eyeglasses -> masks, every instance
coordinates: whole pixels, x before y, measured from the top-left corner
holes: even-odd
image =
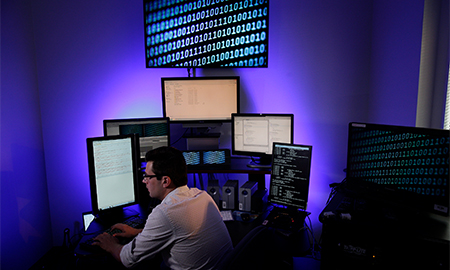
[[[155,177],[158,178],[161,176],[159,175],[148,175],[144,173],[143,175],[143,179],[146,180],[150,180],[150,179]]]

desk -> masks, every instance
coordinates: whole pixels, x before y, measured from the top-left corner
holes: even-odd
[[[117,220],[113,222],[105,223],[99,220],[95,219],[96,220],[92,221],[87,230],[84,234],[75,248],[74,251],[75,256],[80,257],[89,256],[93,254],[92,252],[82,249],[79,244],[84,242],[96,235],[104,231],[116,223],[122,222],[124,220]],[[134,216],[138,216],[143,219],[146,219],[148,215],[147,210],[146,212],[147,207],[142,205],[137,204],[124,208],[123,213],[126,219]]]
[[[74,249],[71,247],[56,247],[51,250],[30,269],[36,270],[41,269],[84,270],[96,270],[101,269],[126,270],[121,264],[117,262],[110,256],[105,253],[93,255],[92,253],[83,250],[77,245]],[[271,253],[271,257],[277,257],[282,256],[288,258],[297,257],[304,252],[304,246],[309,246],[308,236],[305,229],[298,234],[289,237],[276,233],[273,234],[273,242],[269,247],[263,246],[257,246],[264,250],[275,250],[277,256]],[[262,221],[266,218],[267,211],[252,222],[226,221],[225,223],[230,234],[234,246],[236,247],[243,238],[254,228],[260,225]],[[93,236],[93,235],[106,229],[105,225],[97,222],[93,221],[80,241],[84,241]],[[138,205],[127,207],[136,214],[136,211],[144,215],[146,207]],[[154,268],[144,268],[155,262],[151,261],[142,265],[141,269],[158,269],[158,265],[152,265]],[[258,252],[256,256],[261,256]],[[277,269],[281,269],[279,266]]]
[[[258,190],[265,190],[265,175],[271,173],[271,168],[251,168],[247,166],[251,159],[249,158],[235,157],[230,158],[230,164],[226,165],[206,166],[188,166],[188,173],[194,173],[199,174],[200,181],[202,181],[200,173],[222,173],[227,174],[231,173],[242,174],[248,174],[249,181],[254,181],[258,182]],[[203,183],[201,182],[203,190]]]
[[[423,213],[393,204],[388,201],[364,199],[358,195],[351,196],[339,190],[320,214],[319,219],[323,226],[322,233],[322,262],[323,269],[396,269],[449,269],[450,229],[450,223],[448,217],[427,213]],[[344,219],[340,217],[339,213],[348,213],[351,219]],[[344,199],[351,204],[346,204],[340,204]]]
[[[268,213],[262,213],[258,218],[251,222],[229,221],[225,221],[225,224],[228,230],[234,246],[236,246],[243,237],[250,231],[257,226],[261,225],[262,221],[266,218]],[[105,224],[95,219],[90,225],[88,229],[78,243],[86,242],[85,241],[89,239],[113,225],[114,224]],[[133,205],[126,208],[125,209],[127,216],[132,216],[137,215],[140,217],[145,219],[148,214],[146,210],[144,210],[148,208],[141,205]],[[81,249],[79,243],[74,249],[75,256],[80,257],[89,256],[93,254],[92,252]]]

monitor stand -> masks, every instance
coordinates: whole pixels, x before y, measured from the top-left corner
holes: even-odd
[[[183,135],[186,140],[186,144],[187,150],[208,150],[219,149],[220,137],[221,133],[213,133],[209,131],[214,128],[222,126],[220,123],[201,123],[199,124],[182,124],[183,128],[189,128],[190,132]]]
[[[220,139],[220,133],[206,133],[206,134],[184,135],[184,137],[186,140],[186,144],[187,150],[214,150],[219,149]]]
[[[247,165],[248,167],[253,168],[270,169],[271,167],[271,156],[266,156],[268,157],[261,157],[256,161],[252,159]]]
[[[121,223],[126,220],[133,216],[135,216],[139,215],[139,213],[133,210],[132,210],[125,208],[119,208],[117,209],[111,210],[107,210],[103,211],[96,216],[97,221],[103,225],[107,227],[111,226],[117,223]]]

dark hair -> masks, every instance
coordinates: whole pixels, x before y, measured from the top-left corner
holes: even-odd
[[[172,181],[176,187],[182,186],[187,184],[187,168],[185,160],[183,155],[181,151],[176,149],[172,147],[168,147],[164,146],[151,150],[147,152],[145,158],[146,162],[153,161],[153,172],[157,175],[170,177]]]

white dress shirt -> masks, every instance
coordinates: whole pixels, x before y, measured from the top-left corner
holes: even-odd
[[[230,237],[217,206],[209,194],[196,188],[190,188],[183,186],[177,188],[168,194],[149,216],[142,232],[134,238],[131,242],[124,246],[120,254],[121,261],[127,267],[131,267],[137,263],[160,252],[166,265],[173,269],[214,269],[224,256],[233,249]]]

